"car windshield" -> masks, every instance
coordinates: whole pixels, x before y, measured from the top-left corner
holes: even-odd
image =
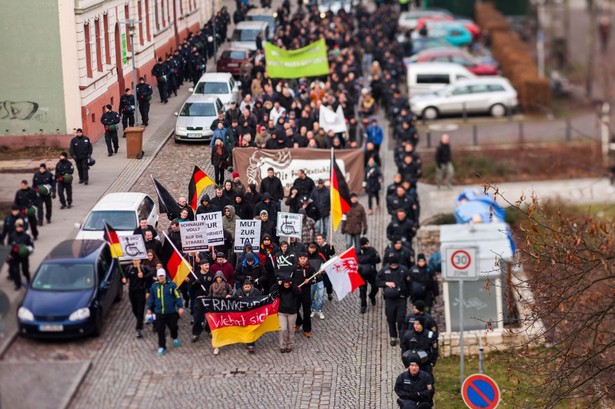
[[[82,230],[91,231],[100,231],[104,230],[104,223],[106,222],[116,230],[126,230],[133,231],[137,226],[136,216],[134,211],[123,211],[108,210],[104,211],[92,211],[84,223]]]
[[[276,19],[272,16],[266,15],[252,15],[247,17],[249,18],[248,19],[252,21],[262,21],[266,22],[270,24],[274,24],[275,20]]]
[[[39,290],[70,291],[84,290],[93,288],[95,280],[93,265],[87,264],[72,264],[50,263],[43,263],[39,268],[37,273],[32,283],[32,288]]]
[[[246,52],[244,51],[237,51],[227,50],[222,53],[221,59],[242,60],[246,59]]]
[[[202,82],[198,84],[196,88],[195,93],[200,94],[225,94],[229,93],[228,86],[225,82]]]
[[[179,116],[184,117],[206,117],[208,116],[215,117],[216,115],[215,107],[213,103],[185,103],[179,115]]]
[[[257,36],[260,31],[259,29],[246,29],[238,30],[236,29],[233,33],[233,35],[232,40],[237,41],[247,42],[248,41],[255,41]]]

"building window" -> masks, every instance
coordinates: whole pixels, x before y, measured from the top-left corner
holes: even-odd
[[[156,31],[159,31],[160,29],[160,21],[159,4],[159,0],[153,0],[154,2],[155,21]]]
[[[108,16],[105,14],[103,17],[103,23],[105,51],[105,64],[110,65],[111,63],[111,55],[110,46],[109,33],[108,20]]]
[[[141,1],[138,1],[137,4],[138,15],[138,19],[141,23],[142,24],[138,24],[139,28],[139,37],[140,45],[144,45],[143,27],[144,23],[143,20],[142,5]]]
[[[84,36],[85,44],[86,66],[86,73],[88,78],[92,78],[92,59],[90,41],[91,41],[90,28],[89,24],[84,24]]]
[[[179,5],[180,13],[179,11],[180,16],[183,16],[184,12],[183,14],[183,0],[181,0],[179,1]]]
[[[145,0],[145,21],[147,40],[148,42],[151,41],[151,37],[150,18],[150,11],[149,4],[150,4],[149,0]]]
[[[165,10],[165,0],[161,0],[161,8],[160,6],[161,12],[161,24],[163,28],[166,27],[167,23],[167,20]]]
[[[101,39],[100,26],[100,22],[99,20],[95,20],[95,40],[96,60],[97,70],[100,72],[104,71],[103,70],[102,57],[102,48]]]

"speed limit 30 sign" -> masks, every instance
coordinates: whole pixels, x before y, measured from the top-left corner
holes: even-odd
[[[443,278],[447,280],[476,280],[479,278],[477,264],[477,247],[468,247],[464,248],[445,248],[445,267],[443,271]]]

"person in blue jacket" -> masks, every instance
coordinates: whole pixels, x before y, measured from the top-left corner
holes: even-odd
[[[167,280],[167,275],[165,269],[159,268],[156,273],[157,280],[151,287],[147,305],[148,305],[148,314],[156,313],[156,328],[158,335],[158,344],[159,348],[157,352],[158,357],[165,354],[166,350],[166,326],[170,331],[174,346],[179,347],[181,343],[178,337],[178,320],[183,315],[184,311],[182,300],[176,285],[173,281]]]
[[[384,140],[384,135],[382,127],[378,125],[378,121],[376,118],[372,118],[371,123],[368,127],[366,131],[366,144],[370,142],[374,144],[375,149],[379,154],[380,146]]]

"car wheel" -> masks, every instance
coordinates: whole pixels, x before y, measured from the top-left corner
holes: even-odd
[[[506,115],[507,111],[504,105],[500,104],[494,104],[490,109],[490,114],[494,117],[498,118],[502,117]]]
[[[423,110],[423,118],[430,120],[437,119],[439,115],[439,113],[437,109],[433,107],[428,107]]]
[[[102,312],[100,308],[98,308],[95,319],[93,336],[95,337],[99,337],[100,336],[102,332],[103,322]]]

